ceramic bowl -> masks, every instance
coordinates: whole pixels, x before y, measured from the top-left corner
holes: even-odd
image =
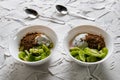
[[[82,25],[84,24],[81,25],[76,27],[70,30],[66,35],[64,39],[64,44],[63,42],[64,46],[66,52],[73,61],[81,65],[87,65],[98,64],[103,62],[111,56],[113,49],[113,43],[112,38],[109,33],[108,33],[102,29],[101,30],[100,26],[96,25],[90,25],[92,24],[88,25]],[[74,38],[77,34],[84,33],[84,32],[87,33],[96,34],[97,35],[101,35],[104,39],[106,46],[108,49],[108,55],[107,53],[106,57],[99,61],[95,62],[85,62],[78,60],[71,55],[69,49],[70,51],[70,42],[73,38],[74,40]]]
[[[17,60],[23,63],[30,65],[39,65],[44,63],[50,60],[51,56],[54,52],[55,48],[57,44],[57,40],[58,42],[57,37],[57,36],[55,32],[51,29],[45,26],[39,25],[35,25],[33,26],[29,26],[25,28],[24,28],[19,31],[13,36],[10,38],[9,45],[10,54]],[[51,53],[48,57],[42,60],[37,61],[33,62],[24,61],[22,60],[18,57],[20,44],[21,39],[28,33],[35,33],[33,32],[43,33],[47,35],[52,41],[54,43],[54,47],[52,48]]]

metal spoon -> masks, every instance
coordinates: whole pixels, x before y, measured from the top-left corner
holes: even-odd
[[[77,14],[73,12],[69,12],[67,8],[65,6],[61,5],[56,5],[56,8],[58,12],[64,15],[69,14],[69,15],[78,17],[89,20],[94,21],[96,19],[88,17],[87,17],[83,15]]]
[[[63,24],[65,24],[65,22],[55,18],[47,17],[40,15],[38,13],[36,10],[28,8],[25,8],[24,10],[28,15],[29,16],[25,19],[29,19],[32,20],[38,18],[40,16],[41,18],[40,17],[41,20],[50,21],[54,23]]]

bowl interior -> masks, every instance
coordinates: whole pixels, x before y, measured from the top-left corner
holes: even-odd
[[[113,45],[111,36],[106,32],[103,30],[95,26],[89,25],[82,25],[74,28],[70,31],[68,33],[65,38],[64,43],[64,47],[67,52],[70,56],[72,58],[79,63],[90,64],[96,64],[101,62],[108,58],[112,53]],[[108,52],[107,56],[103,59],[99,61],[95,62],[83,62],[72,57],[69,51],[69,47],[70,49],[69,45],[70,41],[78,34],[81,33],[85,33],[83,32],[90,33],[98,35],[101,35],[104,39],[107,49],[108,47]]]
[[[52,52],[50,53],[52,53],[57,43],[57,37],[54,31],[51,29],[47,27],[39,25],[34,25],[36,26],[31,26],[23,29],[19,31],[16,35],[11,38],[10,41],[9,47],[11,55],[18,60],[23,62],[27,62],[28,61],[24,61],[18,58],[18,56],[20,44],[21,39],[28,33],[38,32],[39,33],[43,33],[47,35],[52,41],[54,43],[54,47],[52,48]],[[35,62],[37,62],[36,60]]]

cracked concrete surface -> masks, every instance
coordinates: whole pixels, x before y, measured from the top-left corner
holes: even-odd
[[[120,0],[0,0],[0,80],[119,80],[120,78],[119,74],[120,74],[120,45]],[[114,39],[114,48],[113,55],[107,60],[104,63],[97,65],[88,66],[84,67],[77,64],[70,60],[68,56],[64,50],[62,43],[64,36],[63,34],[67,33],[68,31],[77,26],[82,22],[86,20],[68,15],[60,16],[56,11],[55,6],[56,4],[60,4],[64,5],[71,11],[73,11],[77,13],[77,14],[81,14],[86,16],[95,18],[96,19],[94,22],[102,26],[101,28],[102,28],[108,32],[110,32]],[[15,33],[20,29],[30,25],[42,25],[47,26],[51,28],[56,32],[59,37],[59,43],[57,48],[50,62],[39,66],[34,67],[28,66],[16,61],[13,57],[9,55],[8,45],[9,41],[8,42],[9,37]],[[41,16],[45,16],[34,20],[26,20],[27,15],[24,11],[25,6],[36,10]],[[53,21],[56,20],[58,21]]]

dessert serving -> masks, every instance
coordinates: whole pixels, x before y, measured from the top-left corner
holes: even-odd
[[[50,28],[45,26],[39,25],[34,25],[32,26],[27,26],[18,31],[16,34],[11,37],[9,43],[9,47],[10,53],[13,57],[14,58],[20,62],[25,64],[27,65],[34,66],[41,65],[45,63],[50,61],[56,47],[58,39],[56,33]]]
[[[92,22],[84,22],[84,25],[83,23],[79,26],[72,28],[66,35],[64,39],[64,48],[66,52],[70,58],[70,59],[78,64],[85,66],[90,65],[99,64],[103,62],[107,59],[112,55],[113,47],[113,41],[111,36],[104,30],[100,28],[100,26]]]
[[[20,59],[24,60],[25,61],[36,61],[41,60],[49,56],[51,52],[51,48],[53,47],[53,43],[52,42],[48,36],[42,33],[39,33],[36,32],[32,33],[27,33],[21,40],[19,50],[19,55],[18,55]]]
[[[107,55],[108,51],[108,49],[107,49],[105,44],[104,39],[101,35],[99,35],[88,33],[81,33],[76,36],[75,37],[71,42],[70,45],[70,52],[72,56],[79,60],[86,62],[94,62],[98,61],[102,59]]]

